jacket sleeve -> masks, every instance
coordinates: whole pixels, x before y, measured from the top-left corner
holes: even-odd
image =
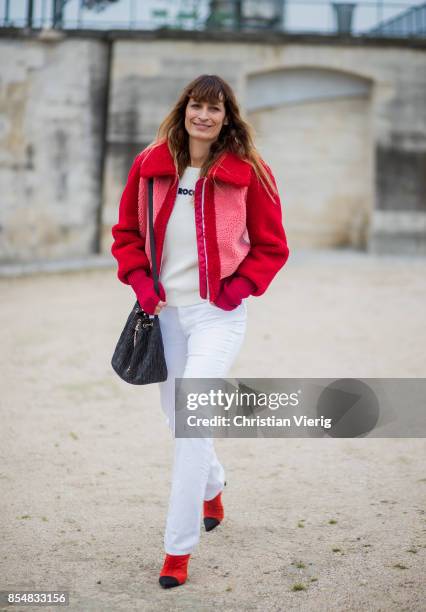
[[[255,296],[259,296],[264,293],[277,273],[285,264],[289,256],[289,250],[282,220],[282,209],[279,196],[275,194],[273,198],[269,195],[253,170],[247,193],[247,214],[246,221],[251,247],[247,255],[235,271],[235,275],[241,276],[251,281],[255,288],[251,293]],[[263,163],[275,186],[275,179],[269,167],[264,161]]]
[[[128,277],[129,273],[137,269],[144,270],[148,277],[150,274],[150,266],[149,261],[145,252],[145,236],[141,236],[138,219],[138,208],[139,174],[140,165],[142,160],[143,152],[136,156],[130,169],[125,187],[120,200],[118,222],[112,228],[113,243],[110,250],[112,254],[118,262],[118,268],[117,275],[119,280],[125,284],[130,284]]]

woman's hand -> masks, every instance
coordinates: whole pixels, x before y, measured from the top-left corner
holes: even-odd
[[[137,269],[128,274],[128,280],[134,291],[140,305],[145,312],[152,315],[157,314],[166,303],[166,294],[163,286],[159,280],[159,293],[157,294],[154,287],[154,281],[143,269]],[[157,306],[161,306],[160,307],[157,313]]]
[[[160,300],[157,305],[155,309],[154,314],[157,315],[160,313],[162,308],[167,305],[167,302],[163,301]]]
[[[234,309],[241,304],[242,300],[248,297],[255,289],[255,285],[246,278],[234,273],[233,275],[222,279],[219,293],[214,302],[216,306],[228,311]]]

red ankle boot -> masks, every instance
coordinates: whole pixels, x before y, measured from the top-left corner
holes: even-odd
[[[163,588],[169,588],[181,585],[187,580],[187,568],[190,556],[190,554],[180,555],[171,555],[166,553],[163,567],[160,573],[159,582]]]
[[[210,500],[203,502],[203,512],[204,516],[203,520],[205,527],[206,531],[210,531],[220,524],[224,517],[224,510],[221,498],[222,492],[219,492],[217,496]]]

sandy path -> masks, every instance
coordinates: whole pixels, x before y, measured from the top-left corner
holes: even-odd
[[[423,610],[426,597],[424,579],[426,568],[426,445],[423,439],[263,439],[215,440],[216,449],[227,471],[228,484],[224,496],[226,519],[219,529],[203,535],[191,562],[188,584],[166,592],[157,583],[163,556],[163,534],[170,482],[172,443],[162,415],[157,387],[132,387],[120,381],[110,367],[111,352],[133,300],[131,290],[118,282],[113,269],[1,280],[2,379],[1,510],[2,519],[1,588],[68,589],[71,593],[70,611],[157,610],[259,610],[360,611]],[[426,260],[390,257],[380,259],[360,253],[296,252],[263,298],[249,298],[249,325],[244,347],[229,376],[246,377],[426,377],[425,344]],[[294,583],[304,583],[306,590],[292,592]]]

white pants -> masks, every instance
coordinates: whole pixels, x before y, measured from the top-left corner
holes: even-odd
[[[175,438],[175,378],[224,378],[235,359],[243,343],[247,320],[247,306],[244,299],[240,305],[232,311],[226,311],[207,301],[189,306],[165,306],[159,314],[159,318],[168,370],[168,380],[159,383],[162,409],[174,439],[174,460],[171,491],[164,540],[165,553],[176,555],[190,554],[199,542],[203,504],[203,500],[210,500],[223,490],[225,478],[224,469],[216,455],[212,438]]]

